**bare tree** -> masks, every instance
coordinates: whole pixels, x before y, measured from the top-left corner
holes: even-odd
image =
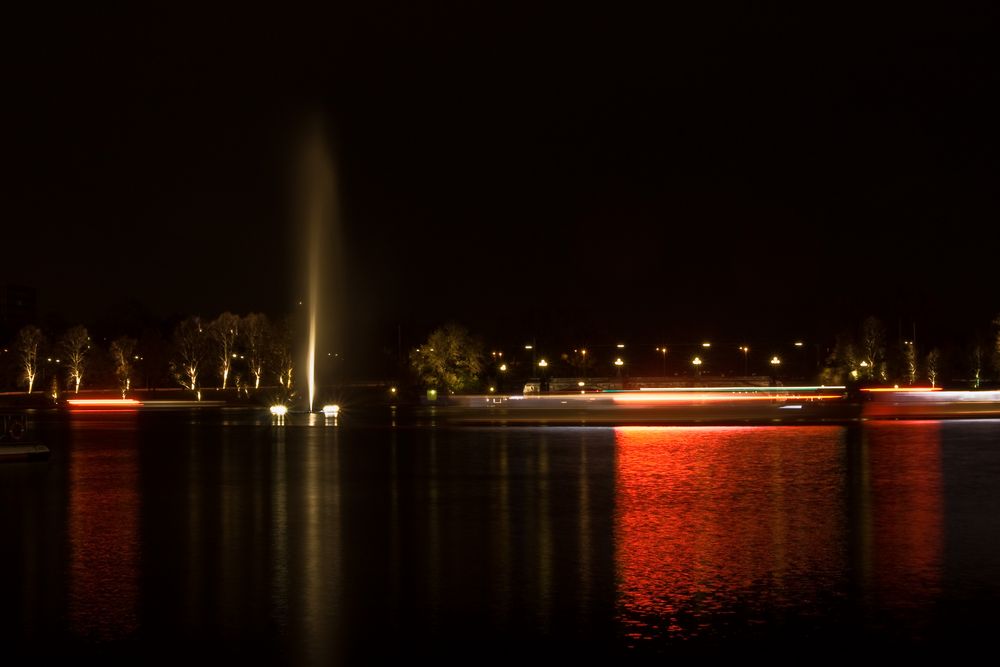
[[[67,330],[60,341],[60,347],[66,360],[69,382],[73,386],[74,392],[78,394],[84,375],[86,356],[90,348],[90,338],[86,328],[78,325]]]
[[[911,385],[915,384],[918,372],[917,351],[915,341],[906,341],[904,344],[903,354],[908,383]]]
[[[204,361],[207,335],[203,330],[200,319],[196,317],[191,317],[180,322],[175,329],[173,339],[175,350],[175,358],[171,363],[172,372],[181,386],[194,391],[198,391],[198,380]]]
[[[228,378],[232,367],[232,360],[236,355],[235,351],[239,330],[240,318],[227,311],[219,315],[209,326],[209,330],[213,347],[213,352],[222,381],[221,388],[226,390]]]
[[[109,350],[113,362],[116,379],[123,399],[130,389],[135,356],[135,351],[137,343],[135,339],[123,335],[112,342]]]
[[[998,376],[1000,376],[1000,315],[999,313],[993,321],[993,325],[995,326],[994,339],[993,364]]]
[[[873,378],[876,370],[881,368],[885,350],[884,343],[885,334],[883,325],[876,317],[870,316],[862,322],[861,335],[861,350],[869,378]]]
[[[251,313],[241,319],[240,331],[245,347],[247,365],[251,374],[254,378],[254,388],[259,389],[264,371],[269,346],[271,326],[266,316],[259,313]]]
[[[974,389],[980,388],[983,365],[984,351],[981,343],[975,343],[970,351],[970,357],[969,357],[972,375]]]
[[[278,326],[272,339],[272,355],[277,373],[279,383],[286,391],[291,390],[293,378],[293,371],[294,367],[291,340],[291,327],[285,322]]]
[[[15,347],[20,357],[21,378],[27,385],[27,390],[29,394],[33,391],[33,386],[39,370],[39,352],[44,343],[45,338],[43,333],[37,326],[28,325],[19,330],[15,343]]]
[[[941,353],[936,347],[929,352],[926,360],[927,376],[931,383],[932,387],[936,387],[936,383],[939,376],[940,370]]]

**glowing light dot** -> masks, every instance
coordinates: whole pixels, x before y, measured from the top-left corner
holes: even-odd
[[[340,409],[339,405],[333,404],[324,405],[322,409],[323,414],[327,416],[335,416],[339,414]]]
[[[284,405],[278,404],[270,406],[270,414],[277,416],[283,416],[287,414],[288,408]]]

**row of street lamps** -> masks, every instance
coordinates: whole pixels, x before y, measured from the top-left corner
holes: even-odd
[[[524,349],[532,352],[532,366],[536,365],[544,371],[549,365],[548,361],[543,358],[535,362],[534,344],[525,344]],[[750,347],[746,345],[740,345],[737,349],[744,354],[744,375],[749,375],[748,358]],[[668,350],[667,346],[656,346],[655,351],[661,354],[663,375],[666,375],[666,358]],[[696,373],[700,371],[700,367],[705,363],[700,356],[694,356],[691,361]],[[619,375],[625,363],[621,356],[617,356],[612,363]],[[769,361],[771,367],[775,369],[781,365],[782,361],[778,355],[773,355]],[[578,352],[582,358],[586,359],[588,352],[585,348],[581,348]],[[493,352],[492,356],[497,360],[502,359],[503,352]],[[501,363],[498,368],[502,372],[506,372],[508,368],[507,363]],[[705,349],[711,348],[711,342],[702,342],[701,347]],[[802,348],[804,343],[800,341],[795,341],[793,346]],[[626,344],[619,343],[614,346],[618,349],[624,349]]]

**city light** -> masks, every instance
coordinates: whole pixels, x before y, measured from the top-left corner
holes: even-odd
[[[703,348],[709,348],[711,347],[711,343],[709,342],[703,342],[702,345]]]
[[[329,404],[323,406],[322,411],[325,416],[338,416],[340,409],[339,405],[335,404]]]
[[[548,366],[548,365],[547,361],[543,358],[538,362],[538,366],[542,368],[544,368]]]
[[[775,355],[770,359],[770,363],[775,366],[780,365],[781,361],[779,357]]]
[[[503,372],[507,371],[507,365],[505,364],[501,364],[499,368],[500,371]]]
[[[615,366],[621,367],[624,363],[624,361],[619,357],[620,358],[616,358],[614,362],[613,362]]]
[[[801,347],[805,344],[804,343],[800,341],[796,341],[793,345],[797,347]]]
[[[697,356],[692,359],[692,364],[696,366],[700,366],[704,362]]]
[[[288,410],[287,406],[280,404],[270,406],[270,413],[275,416],[282,416],[286,415]]]

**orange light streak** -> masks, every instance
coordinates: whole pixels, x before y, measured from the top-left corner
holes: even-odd
[[[135,399],[68,399],[67,404],[74,407],[127,407],[131,408],[143,406],[141,402]]]
[[[861,391],[866,392],[878,393],[889,392],[929,392],[942,391],[941,387],[871,387],[869,388],[862,388]]]
[[[640,394],[616,394],[611,397],[615,403],[690,403],[713,402],[758,401],[790,401],[842,399],[842,394],[767,394],[763,395],[758,393],[750,394],[722,394],[709,392],[668,393],[650,392],[644,392]]]

